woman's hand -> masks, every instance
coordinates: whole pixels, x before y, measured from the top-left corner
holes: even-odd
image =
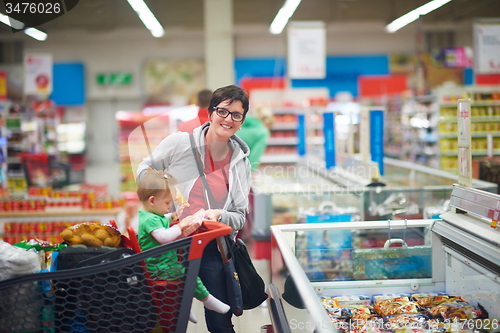
[[[219,219],[221,215],[219,210],[215,209],[210,209],[205,211],[205,218],[208,220],[219,221]]]

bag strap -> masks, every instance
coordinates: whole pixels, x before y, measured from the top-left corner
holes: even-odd
[[[207,194],[208,200],[209,205],[207,206],[210,208],[215,207],[215,200],[206,179],[206,176],[203,170],[200,155],[195,145],[193,133],[189,133],[190,140],[193,154],[194,154],[197,166],[204,189]],[[207,200],[207,198],[204,199]]]
[[[197,166],[204,189],[207,194],[209,203],[208,207],[215,207],[215,200],[209,187],[206,178],[206,176],[203,170],[200,155],[195,145],[193,133],[189,133],[190,140],[193,154],[194,154]],[[222,241],[225,237],[216,237],[217,242],[223,263],[227,263],[231,260],[227,258]],[[208,199],[204,197],[205,201]]]

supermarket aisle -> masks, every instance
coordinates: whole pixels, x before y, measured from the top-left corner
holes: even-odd
[[[261,333],[261,327],[271,323],[267,307],[260,306],[254,309],[245,311],[243,315],[239,317],[233,317],[234,328],[236,333]],[[187,333],[207,333],[208,331],[205,324],[203,307],[201,302],[193,299],[193,306],[192,308],[198,320],[198,324],[189,323]],[[269,261],[265,260],[255,260],[254,264],[259,273],[263,278],[266,283],[266,289],[270,279],[268,277],[270,273],[269,266]]]

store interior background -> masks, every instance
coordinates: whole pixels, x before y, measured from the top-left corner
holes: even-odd
[[[165,36],[158,38],[152,37],[126,0],[81,0],[75,8],[59,18],[38,27],[49,35],[44,42],[35,40],[22,33],[13,33],[8,26],[0,24],[0,70],[7,73],[8,93],[16,103],[30,107],[28,98],[22,94],[23,78],[23,56],[27,53],[52,54],[54,66],[54,91],[51,97],[64,111],[63,121],[70,123],[86,122],[84,181],[91,184],[106,184],[110,196],[121,196],[120,130],[116,114],[121,111],[141,111],[148,102],[145,92],[144,67],[147,62],[176,60],[205,62],[204,88],[214,89],[225,84],[241,84],[246,80],[263,80],[271,87],[328,89],[328,100],[319,103],[336,102],[335,97],[347,91],[357,103],[386,106],[394,98],[400,102],[411,96],[432,95],[436,87],[450,81],[460,87],[476,86],[473,66],[456,68],[445,68],[440,60],[433,61],[433,56],[446,48],[474,47],[473,24],[476,19],[500,20],[500,0],[454,0],[394,33],[386,33],[385,26],[392,20],[427,2],[426,0],[303,0],[290,21],[320,21],[325,24],[327,78],[319,80],[288,80],[286,76],[287,48],[286,28],[279,36],[269,33],[269,25],[285,0],[185,0],[181,1],[145,0],[165,29]],[[385,77],[390,75],[402,75],[406,77],[407,89],[390,94],[378,94],[361,97],[358,82],[361,77]],[[236,322],[240,332],[251,331],[269,322],[267,310],[260,307]],[[96,78],[102,73],[130,73],[132,80],[127,84],[116,86],[99,85]],[[221,24],[228,47],[212,48],[214,36],[206,33],[206,28],[215,29]],[[415,65],[420,55],[428,61],[426,80],[418,81],[415,77]],[[177,96],[170,104],[182,106],[194,102],[194,94]],[[498,94],[500,90],[500,72],[490,76],[494,86],[487,86]],[[270,269],[267,261],[255,261],[259,269],[268,273]],[[291,198],[285,195],[281,199],[285,203],[301,201],[303,197]],[[257,256],[268,259],[263,253],[270,248],[269,242],[260,242],[266,245]],[[288,214],[280,222],[291,223],[296,222]],[[390,136],[393,127],[385,126],[386,136]],[[198,318],[204,317],[199,306],[195,311]],[[215,56],[219,61],[215,66],[210,62]],[[269,221],[261,222],[268,229]],[[0,5],[0,12],[5,13],[4,7]],[[273,266],[279,274],[280,266]],[[387,144],[385,153],[391,153]],[[191,332],[197,331],[191,324]],[[212,9],[206,14],[207,6]]]
[[[61,17],[38,27],[48,33],[47,41],[40,42],[20,33],[13,34],[8,26],[1,25],[0,30],[0,41],[2,48],[2,61],[0,68],[8,73],[9,80],[22,80],[22,57],[24,53],[50,53],[56,66],[81,65],[83,76],[68,76],[63,72],[58,82],[54,77],[54,91],[71,92],[71,87],[78,87],[76,100],[81,99],[81,103],[70,101],[64,106],[67,121],[86,121],[85,180],[90,183],[107,183],[111,195],[120,195],[120,175],[118,147],[119,131],[115,115],[119,111],[140,111],[144,106],[143,65],[150,60],[189,59],[202,60],[206,57],[204,26],[204,6],[222,6],[220,11],[210,19],[232,18],[233,51],[216,50],[222,55],[234,56],[234,82],[226,82],[240,84],[242,78],[269,78],[287,82],[284,66],[287,54],[286,30],[278,35],[269,34],[269,25],[283,1],[253,0],[216,1],[204,0],[174,2],[146,1],[165,28],[165,36],[154,38],[139,20],[126,1],[104,0],[83,0],[72,10]],[[314,0],[301,3],[291,20],[302,21],[324,21],[326,29],[327,78],[323,80],[291,80],[291,88],[312,87],[328,87],[331,102],[338,91],[351,91],[355,101],[359,101],[356,81],[360,75],[387,75],[391,74],[391,56],[414,57],[418,55],[419,40],[425,54],[449,47],[473,47],[473,19],[500,17],[500,7],[496,0],[455,0],[392,34],[385,32],[385,25],[393,19],[425,3],[425,1],[361,0],[342,0],[330,1]],[[96,79],[98,73],[132,73],[131,84],[114,87],[98,85]],[[443,82],[453,78],[459,86],[470,80],[471,68],[450,69],[452,75],[443,75]],[[174,103],[187,104],[193,102],[193,96],[185,96]],[[427,86],[419,93],[430,93],[433,87]],[[415,90],[409,81],[409,90]],[[385,96],[378,96],[378,102]]]

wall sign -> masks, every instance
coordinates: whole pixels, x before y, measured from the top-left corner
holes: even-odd
[[[475,70],[476,74],[485,74],[500,73],[500,20],[495,23],[478,23],[474,24],[474,48]]]
[[[122,72],[124,73],[100,73],[96,75],[96,81],[98,85],[103,86],[119,86],[130,85],[132,82],[132,73]]]
[[[38,95],[47,96],[52,93],[53,77],[52,66],[53,64],[52,59],[52,55],[48,54],[25,54],[24,61],[24,66],[25,72],[24,79],[24,95]]]
[[[290,22],[288,29],[288,77],[292,79],[323,79],[326,75],[326,36],[324,23],[319,21],[306,22]]]

